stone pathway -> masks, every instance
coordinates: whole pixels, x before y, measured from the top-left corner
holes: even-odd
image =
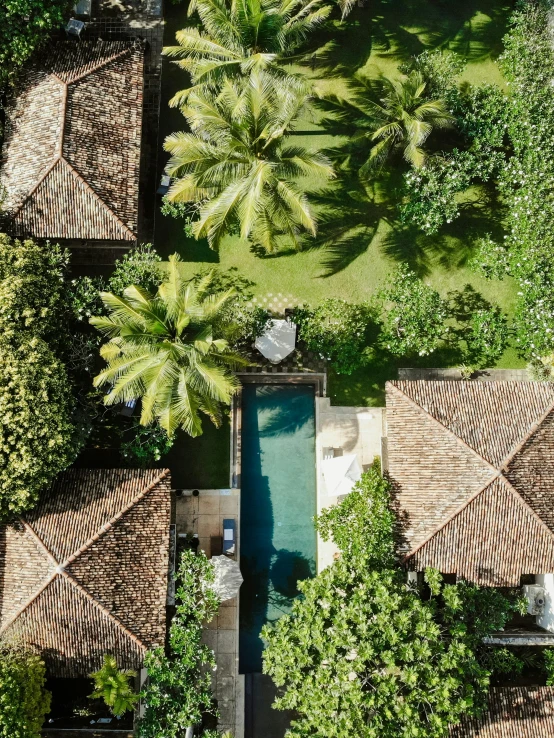
[[[212,684],[220,715],[218,729],[223,732],[229,729],[235,738],[239,738],[242,730],[243,714],[241,698],[242,683],[238,673],[238,602],[236,598],[222,603],[216,617],[206,625],[202,639],[215,653],[217,667]],[[198,534],[201,549],[211,558],[211,552],[212,537],[222,536],[223,518],[233,518],[236,522],[238,551],[240,493],[239,489],[223,489],[221,490],[201,490],[198,497],[194,497],[191,490],[185,490],[184,496],[176,499],[176,525],[178,534]]]

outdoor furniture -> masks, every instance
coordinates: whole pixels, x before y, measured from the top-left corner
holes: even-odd
[[[323,476],[327,495],[333,497],[340,497],[349,494],[355,484],[361,477],[361,469],[355,454],[351,454],[323,460],[322,465]]]
[[[65,29],[67,36],[74,39],[79,40],[81,33],[85,27],[85,23],[82,21],[72,18],[71,18],[68,23]]]
[[[234,556],[236,552],[236,521],[233,519],[223,519],[223,554],[230,556]]]
[[[162,175],[160,184],[157,190],[157,194],[164,195],[168,192],[171,181],[171,178],[167,175]]]
[[[270,326],[255,342],[255,348],[266,358],[272,363],[276,364],[280,362],[293,352],[296,344],[296,324],[287,319],[285,320],[277,320],[273,319]]]
[[[132,399],[122,403],[120,411],[120,415],[127,417],[131,417],[135,410],[137,403],[137,399]]]
[[[74,6],[73,10],[76,16],[88,16],[90,17],[92,9],[92,0],[78,0]]]

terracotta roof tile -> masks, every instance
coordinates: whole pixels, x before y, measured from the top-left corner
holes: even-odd
[[[517,585],[522,574],[554,571],[554,387],[548,383],[517,382],[403,381],[387,383],[388,466],[402,527],[399,547],[410,568],[434,567],[460,575],[482,584]]]
[[[28,70],[19,93],[8,105],[2,169],[0,183],[5,193],[4,209],[11,214],[15,235],[54,238],[134,241],[137,229],[143,82],[143,48],[131,41],[99,41],[61,42],[48,48]]]
[[[168,470],[116,470],[71,470],[61,475],[39,505],[21,524],[0,527],[0,565],[3,571],[0,631],[16,632],[43,652],[50,673],[54,676],[85,676],[100,664],[102,653],[115,652],[127,668],[138,668],[146,649],[164,641],[170,511],[170,483]]]
[[[489,695],[489,710],[482,719],[464,719],[461,724],[450,729],[450,738],[548,738],[554,735],[554,687],[530,687],[492,688]]]

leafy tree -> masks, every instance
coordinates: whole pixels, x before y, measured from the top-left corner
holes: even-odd
[[[175,179],[168,193],[168,199],[177,202],[202,202],[198,220],[194,224],[195,238],[207,237],[210,247],[217,249],[224,235],[238,228],[241,236],[267,252],[277,250],[280,240],[299,249],[301,232],[316,233],[316,221],[305,194],[305,185],[298,183],[298,178],[312,176],[331,178],[332,170],[326,157],[301,145],[288,143],[286,135],[305,101],[304,95],[291,95],[287,89],[274,90],[266,74],[253,73],[248,87],[244,90],[227,80],[216,98],[197,92],[190,95],[182,111],[191,129],[190,133],[176,133],[166,138],[164,148],[172,155],[166,171]]]
[[[360,170],[363,176],[381,168],[392,153],[396,150],[402,149],[404,159],[417,169],[425,164],[426,156],[422,147],[434,129],[451,127],[454,119],[441,99],[429,99],[426,93],[427,84],[420,72],[414,71],[409,76],[399,80],[384,78],[384,95],[379,102],[375,102],[373,87],[357,85],[353,103],[361,114],[358,121],[364,138],[370,140],[373,144],[366,162]]]
[[[19,514],[35,504],[39,494],[58,473],[70,465],[78,452],[78,441],[75,437],[75,428],[72,422],[74,403],[66,368],[41,338],[29,338],[15,347],[6,342],[0,341],[0,438],[0,517]]]
[[[106,292],[101,295],[109,316],[91,318],[89,322],[110,339],[100,350],[108,365],[94,380],[95,386],[111,388],[105,398],[105,404],[110,405],[131,399],[142,399],[141,423],[146,426],[156,420],[171,438],[179,426],[194,437],[201,433],[200,412],[207,414],[217,425],[220,421],[222,405],[229,405],[238,383],[230,369],[247,362],[230,348],[217,318],[233,292],[210,293],[210,275],[196,285],[183,279],[177,254],[169,258],[168,280],[161,285],[154,297],[141,288],[130,286],[125,289],[122,297]]]
[[[114,656],[106,654],[103,659],[103,664],[101,668],[90,675],[95,684],[95,689],[90,698],[103,700],[114,715],[118,717],[125,713],[133,710],[138,697],[130,683],[130,679],[136,678],[136,672],[129,670],[122,670],[118,668],[117,662]]]
[[[19,340],[23,333],[44,338],[56,339],[60,333],[60,317],[65,309],[64,300],[64,281],[70,253],[56,245],[49,244],[41,246],[31,240],[15,240],[4,234],[0,234],[0,332],[2,340]]]
[[[199,15],[201,30],[191,25],[176,33],[177,45],[164,48],[164,54],[176,60],[177,65],[190,74],[193,84],[192,88],[178,92],[169,103],[174,106],[181,106],[186,102],[192,90],[206,87],[220,89],[224,82],[230,78],[244,84],[253,72],[265,71],[277,84],[284,83],[298,90],[305,88],[305,83],[284,70],[282,66],[304,42],[311,31],[320,25],[329,15],[332,8],[321,0],[245,0],[241,2],[229,2],[225,0],[192,0],[188,10],[189,16]]]
[[[67,0],[4,0],[0,4],[0,86],[3,87],[12,80],[19,67],[30,57],[35,48],[48,39],[49,32],[63,25],[71,5]]]
[[[450,725],[458,723],[464,715],[478,715],[484,707],[491,674],[485,663],[487,654],[481,638],[504,626],[517,606],[495,589],[481,589],[465,582],[445,586],[438,571],[426,570],[426,588],[407,587],[405,573],[394,564],[393,520],[389,506],[389,485],[373,467],[341,505],[326,512],[317,525],[326,539],[332,537],[341,550],[340,558],[313,579],[298,583],[303,596],[294,602],[292,612],[262,631],[267,644],[264,654],[264,672],[270,675],[280,691],[274,707],[294,711],[296,716],[288,733],[291,738],[352,738],[446,738]]]
[[[3,642],[0,646],[0,738],[40,738],[43,722],[50,709],[51,694],[46,689],[46,672],[44,663],[38,654],[19,645]]]
[[[328,298],[315,308],[304,306],[295,309],[293,319],[298,325],[299,337],[306,345],[308,350],[316,352],[332,362],[334,370],[340,374],[349,374],[367,361],[366,350],[368,339],[368,331],[373,322],[373,312],[367,303],[358,305],[336,298]]]
[[[218,610],[219,602],[212,588],[215,576],[213,566],[202,551],[197,555],[188,550],[182,553],[177,575],[176,602],[176,613],[171,623],[169,634],[169,656],[160,648],[148,652],[144,660],[149,677],[140,696],[145,708],[144,716],[139,720],[139,738],[179,738],[188,726],[201,723],[202,713],[215,713],[211,689],[211,671],[215,666],[214,652],[201,642],[204,623],[211,621]]]
[[[447,333],[445,322],[448,316],[448,307],[446,303],[435,290],[420,280],[414,272],[409,269],[408,265],[403,264],[393,273],[384,289],[380,292],[379,297],[382,306],[380,318],[381,324],[380,341],[383,347],[395,355],[404,356],[415,355],[424,356],[436,351],[441,340]]]

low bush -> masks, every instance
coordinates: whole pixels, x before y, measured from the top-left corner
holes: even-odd
[[[46,689],[46,673],[45,664],[37,653],[20,645],[5,642],[0,644],[0,738],[40,738],[44,720],[50,709],[51,695]]]

